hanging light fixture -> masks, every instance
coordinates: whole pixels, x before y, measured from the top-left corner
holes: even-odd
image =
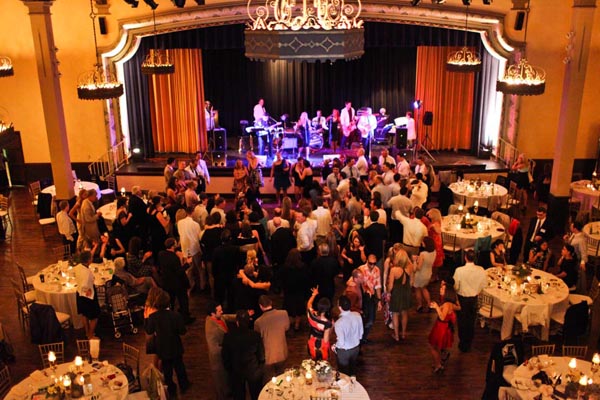
[[[0,77],[6,77],[14,75],[14,71],[11,59],[7,57],[4,56],[0,56]]]
[[[149,52],[141,66],[142,73],[148,75],[173,74],[175,69],[174,65],[171,61],[168,52],[163,49],[159,49],[157,43],[157,33],[155,15],[155,8],[152,8],[154,31],[154,48],[149,50]]]
[[[468,14],[469,4],[466,4],[465,21],[465,33],[464,46],[459,50],[450,54],[446,64],[447,71],[464,73],[479,72],[482,66],[480,57],[476,52],[472,51],[467,47],[468,29]]]
[[[545,80],[546,74],[544,70],[538,67],[532,66],[527,60],[525,51],[524,49],[522,58],[515,64],[510,65],[506,70],[503,78],[497,81],[497,90],[505,94],[516,95],[542,95],[545,91]],[[524,42],[526,48],[527,40],[527,33],[530,8],[530,4],[528,1],[526,11],[526,16]]]
[[[90,6],[91,10],[90,17],[92,19],[95,49],[97,62],[93,70],[86,72],[79,77],[77,89],[79,99],[86,100],[105,100],[120,97],[123,93],[123,86],[109,70],[104,68],[99,60],[99,56],[97,43],[95,17],[96,18],[93,6],[93,0],[90,0]]]

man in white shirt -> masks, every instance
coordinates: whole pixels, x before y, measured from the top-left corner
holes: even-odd
[[[349,143],[347,143],[349,135],[352,133],[352,125],[354,121],[355,115],[355,111],[350,101],[346,101],[345,106],[340,113],[340,123],[342,130],[342,134],[340,146],[341,149],[345,149],[349,147]]]
[[[356,164],[356,168],[358,169],[359,175],[361,177],[367,177],[368,175],[369,164],[365,156],[365,151],[363,148],[359,148],[357,152],[357,156],[358,156]]]
[[[317,197],[316,202],[317,207],[312,213],[312,218],[317,221],[316,236],[316,240],[324,241],[326,236],[330,232],[332,223],[333,223],[332,219],[331,214],[328,208],[324,207],[327,203],[322,197]]]
[[[393,176],[393,181],[389,186],[391,190],[392,197],[397,196],[400,192],[401,187],[400,184],[401,178],[400,174],[396,173]],[[390,207],[388,201],[388,207],[392,208]]]
[[[226,215],[225,211],[226,203],[225,199],[223,197],[219,197],[215,199],[215,205],[211,211],[211,215],[217,213],[219,213],[221,217],[220,223],[223,227],[226,221]]]
[[[201,249],[200,245],[201,231],[200,226],[197,222],[193,220],[192,215],[193,208],[189,207],[186,210],[187,216],[177,222],[177,227],[180,238],[181,249],[184,256],[187,257],[191,267],[186,270],[186,274],[190,283],[190,292],[193,288],[194,284],[194,276],[199,275],[202,281],[201,260]],[[202,283],[201,281],[201,287],[205,287]],[[213,285],[211,285],[212,290]]]
[[[361,115],[357,123],[357,127],[361,134],[362,144],[364,149],[367,154],[370,154],[370,146],[371,138],[373,137],[375,128],[377,127],[377,121],[375,116],[374,116],[370,107],[366,107],[365,110],[366,110],[365,114]]]
[[[475,254],[473,250],[467,250],[465,253],[465,265],[456,269],[453,279],[459,302],[461,309],[457,314],[458,322],[459,349],[463,352],[467,352],[470,350],[474,334],[474,329],[477,312],[477,297],[487,285],[487,276],[483,268],[474,264],[475,258]]]
[[[407,139],[409,147],[412,147],[417,137],[416,134],[415,120],[413,118],[412,112],[407,112],[406,115],[407,121],[406,125],[407,131]]]
[[[338,307],[341,315],[335,323],[334,328],[337,339],[336,343],[332,349],[337,355],[338,368],[340,372],[350,376],[356,375],[356,364],[358,357],[360,348],[360,344],[364,331],[361,314],[350,310],[351,306],[351,302],[347,296],[341,295],[338,301]]]
[[[339,163],[335,162],[334,163],[332,168],[332,172],[327,176],[326,181],[327,188],[328,188],[331,193],[334,189],[336,189],[339,184],[339,182],[343,179],[340,174],[340,168]]]
[[[394,170],[393,172],[394,165],[388,162],[386,162],[380,165],[382,165],[382,176],[383,182],[384,184],[389,186],[390,185],[394,182]]]
[[[411,174],[411,168],[403,153],[399,153],[396,157],[396,172],[401,175],[402,178],[408,178]]]
[[[355,165],[355,160],[353,157],[349,157],[347,160],[346,166],[341,171],[345,173],[347,179],[353,178],[358,179],[360,175],[358,169]]]
[[[199,151],[196,154],[196,171],[199,181],[198,188],[200,192],[206,192],[206,186],[210,184],[210,175],[208,170],[206,161],[203,158],[203,153]]]
[[[416,179],[418,180],[412,182],[412,193],[410,198],[413,205],[413,207],[422,207],[427,200],[428,192],[428,188],[427,184],[420,179]]]
[[[310,216],[305,209],[296,213],[296,221],[299,226],[296,237],[297,243],[297,249],[300,251],[302,258],[306,265],[310,265],[316,256],[316,250],[314,246],[314,242],[316,238],[317,222],[316,220],[308,218]]]
[[[267,221],[267,232],[269,239],[277,229],[281,227],[290,228],[289,221],[281,218],[282,210],[278,207],[274,209],[274,214],[273,218]]]
[[[381,196],[381,199],[383,207],[386,208],[388,207],[388,202],[391,198],[391,188],[384,184],[383,182],[383,178],[380,176],[376,176],[375,179],[375,186],[372,190],[372,193],[378,192]]]
[[[387,148],[385,148],[381,150],[381,153],[379,157],[379,165],[382,165],[387,162],[393,165],[394,167],[396,164],[396,163],[394,159],[390,154],[389,156],[389,152]]]
[[[420,219],[424,214],[422,210],[418,208],[415,208],[409,217],[404,216],[399,210],[394,214],[396,219],[402,223],[404,229],[403,232],[403,247],[410,256],[419,254],[419,248],[423,242],[423,238],[427,235],[427,229]],[[420,210],[420,217],[417,213],[417,210]]]
[[[71,254],[75,254],[76,250],[76,245],[78,237],[77,230],[73,221],[68,215],[70,207],[68,201],[62,200],[59,204],[60,211],[56,214],[56,218],[58,230],[62,238],[64,245],[69,245],[70,247]]]
[[[254,107],[253,111],[254,121],[255,126],[262,126],[264,119],[266,115],[266,111],[264,107],[264,99],[260,98],[257,103]]]
[[[316,131],[321,132],[327,129],[326,118],[322,115],[322,111],[317,109],[316,114],[316,115],[311,121],[312,128]]]
[[[208,212],[206,207],[208,202],[208,197],[206,193],[201,193],[199,196],[199,202],[194,209],[194,211],[192,214],[192,219],[197,222],[202,230],[204,229],[205,223],[208,216]]]

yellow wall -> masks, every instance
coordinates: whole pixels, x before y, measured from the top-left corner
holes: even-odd
[[[89,2],[84,0],[56,0],[52,8],[54,32],[62,76],[61,83],[72,162],[90,162],[106,151],[107,141],[103,102],[78,100],[76,92],[77,77],[92,67],[95,61],[91,23],[89,16]],[[532,158],[553,158],[564,72],[563,60],[567,41],[565,35],[569,31],[572,0],[534,0],[532,6],[528,43],[528,58],[532,64],[547,70],[547,84],[546,95],[522,98],[519,128],[518,147]],[[49,162],[49,156],[30,25],[27,7],[19,0],[3,0],[0,12],[0,54],[12,58],[15,68],[14,77],[0,79],[0,107],[7,109],[16,129],[21,131],[26,162]],[[578,134],[576,158],[595,158],[597,137],[600,130],[599,103],[600,75],[592,67],[587,76],[581,121]],[[100,47],[112,47],[118,39],[118,21],[125,18],[149,16],[151,10],[140,0],[139,8],[133,9],[122,0],[109,0],[111,13],[107,17],[109,35],[98,35]],[[511,0],[494,0],[493,6],[484,6],[480,0],[473,0],[473,9],[506,14],[506,30],[511,38],[518,41],[523,39],[522,32],[513,32],[515,11],[511,11]],[[596,11],[590,65],[598,65],[600,58],[600,13]],[[169,0],[159,0],[159,12],[177,10]],[[461,6],[461,0],[448,0],[445,6]],[[194,0],[187,0],[186,10],[196,6]],[[429,1],[423,0],[423,4],[430,5]]]

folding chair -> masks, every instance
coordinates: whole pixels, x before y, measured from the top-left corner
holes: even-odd
[[[5,397],[11,389],[12,383],[10,372],[10,371],[7,365],[3,365],[5,366],[0,369],[0,398],[5,398]]]
[[[14,229],[10,215],[10,198],[0,195],[0,223],[3,223],[7,232],[10,224],[10,235],[12,238],[12,233]]]
[[[461,249],[456,247],[457,235],[452,233],[442,231],[441,235],[442,237],[442,242],[443,246],[444,254],[451,259],[455,264],[457,260],[457,256],[460,257]]]
[[[90,349],[90,341],[88,340],[77,340],[76,342],[78,351],[78,355],[82,357],[84,359],[90,360],[91,362]]]
[[[123,349],[124,363],[133,370],[134,377],[133,381],[129,382],[129,392],[135,392],[141,390],[140,373],[139,365],[140,363],[140,352],[137,348],[127,344],[123,342]]]
[[[562,348],[562,356],[565,357],[571,357],[584,359],[586,356],[588,350],[588,346],[571,346],[563,345]]]
[[[48,359],[48,353],[51,351],[55,353],[56,359],[56,364],[60,364],[64,363],[64,342],[55,342],[57,343],[40,344],[38,346],[42,363],[44,369],[50,367],[50,363]]]
[[[531,350],[531,355],[532,357],[546,354],[552,356],[550,355],[554,354],[555,348],[555,344],[548,344],[546,345],[532,345]]]
[[[71,250],[71,246],[69,244],[65,244],[65,245],[58,246],[53,248],[53,253],[55,261],[56,260],[63,261],[70,260],[72,256]]]
[[[495,329],[499,330],[501,326],[503,317],[504,317],[503,312],[500,308],[494,306],[494,297],[486,293],[482,292],[478,297],[478,318],[480,322],[482,328],[487,325],[491,331],[493,323],[495,325]]]
[[[26,291],[34,290],[33,283],[33,281],[34,277],[27,277],[22,266],[20,264],[16,263],[16,264],[21,281],[22,287],[23,292],[28,292]]]

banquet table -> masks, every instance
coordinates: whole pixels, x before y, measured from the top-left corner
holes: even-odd
[[[128,381],[125,375],[117,367],[105,362],[95,362],[91,364],[85,361],[81,369],[85,375],[89,372],[93,389],[92,395],[87,395],[79,398],[83,400],[89,400],[92,396],[105,400],[122,400],[126,398],[128,394]],[[55,369],[47,368],[41,371],[37,370],[32,373],[26,378],[12,387],[5,400],[29,400],[33,398],[36,393],[40,393],[39,398],[44,398],[44,389],[53,383],[61,376],[66,374],[74,368],[73,362],[56,365]]]
[[[497,221],[488,218],[476,216],[472,217],[477,221],[479,221],[477,228],[468,228],[466,229],[458,227],[463,216],[456,214],[443,217],[442,222],[442,232],[453,234],[456,234],[456,246],[462,249],[473,248],[477,239],[490,235],[492,238],[492,243],[498,239],[503,239],[505,235],[505,230],[501,223]]]
[[[73,270],[69,265],[67,261],[59,261],[59,263],[50,265],[33,276],[33,284],[37,301],[52,305],[56,311],[66,313],[70,315],[74,328],[78,329],[83,327],[83,322],[80,316],[77,312],[76,295],[77,288],[75,282]],[[114,265],[112,261],[108,261],[104,264],[91,263],[90,268],[94,274],[96,286],[101,286],[111,279],[114,272]],[[45,282],[41,282],[40,277],[43,273]]]
[[[588,180],[581,180],[570,183],[570,187],[572,191],[572,197],[581,201],[581,205],[580,209],[583,211],[591,211],[593,205],[598,204],[600,196],[600,191],[588,186],[592,182]]]
[[[565,312],[569,305],[569,290],[562,280],[542,270],[532,269],[531,278],[531,282],[547,286],[544,293],[524,293],[516,294],[521,291],[516,289],[516,283],[510,272],[505,273],[496,268],[491,268],[486,271],[488,275],[488,287],[483,290],[494,298],[494,306],[503,310],[503,320],[501,330],[501,340],[509,339],[512,335],[515,314],[520,312],[525,305],[534,307],[538,306],[547,313],[546,324],[542,328],[542,340],[548,340],[549,334],[550,320],[553,313],[559,314]],[[511,269],[512,265],[507,267]]]
[[[564,394],[569,372],[569,363],[572,357],[557,357],[546,355],[541,355],[533,358],[520,365],[515,369],[510,383],[512,388],[501,388],[499,392],[499,398],[504,399],[503,394],[507,392],[518,399],[527,400],[532,400],[541,393],[541,389],[533,382],[532,376],[543,370],[551,379],[560,375],[561,383],[556,386],[556,391]],[[600,374],[597,372],[593,374],[591,370],[592,364],[588,361],[576,359],[576,375],[584,374],[595,382],[600,381]],[[552,397],[542,397],[549,399]]]
[[[335,388],[331,388],[330,384],[319,382],[313,374],[312,385],[307,385],[304,376],[294,377],[288,383],[286,379],[286,372],[276,377],[276,384],[270,382],[265,385],[259,395],[258,400],[264,400],[279,399],[310,400],[310,396],[321,396],[325,397],[337,394],[340,400],[370,400],[369,396],[366,390],[360,383],[356,381],[352,385],[350,377],[344,374],[340,374],[340,378]]]
[[[472,207],[477,200],[479,207],[484,207],[491,211],[498,209],[501,204],[506,201],[506,197],[508,193],[507,189],[501,185],[497,185],[493,183],[481,182],[478,184],[462,180],[464,181],[451,183],[448,188],[453,192],[454,204],[462,204],[468,207]]]
[[[587,224],[583,227],[582,231],[586,238],[591,238],[597,240],[595,241],[600,241],[600,221],[596,221]],[[594,256],[598,256],[598,252],[599,250],[597,246],[592,246],[588,241],[587,251],[589,255]]]
[[[97,198],[100,199],[101,195],[99,185],[93,182],[85,181],[76,181],[74,185],[74,191],[76,195],[78,194],[80,189],[87,189],[85,190],[95,189],[97,193]],[[41,192],[51,194],[54,198],[56,195],[56,189],[54,184],[43,189]]]
[[[104,205],[97,209],[99,210],[102,214],[103,219],[104,219],[107,226],[111,227],[116,218],[117,203],[116,200],[114,202],[108,203]]]

